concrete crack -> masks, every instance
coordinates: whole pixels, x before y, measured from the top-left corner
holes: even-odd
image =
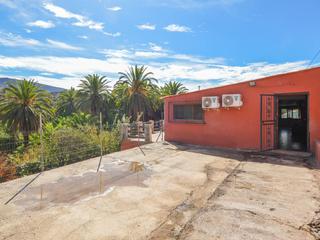
[[[235,167],[224,179],[217,187],[213,192],[209,198],[208,197],[207,202],[210,201],[212,201],[222,195],[223,195],[223,191],[222,188],[229,180],[232,177],[237,173],[240,168],[242,169],[241,165],[243,165],[243,162],[239,162]],[[195,213],[192,216],[184,225],[181,229],[179,233],[176,237],[176,239],[182,239],[184,232],[187,232],[187,229],[192,229],[191,224],[199,214],[200,214],[207,209],[207,206],[206,205],[201,208]]]
[[[151,232],[147,239],[180,239],[181,234],[189,223],[193,221],[194,217],[195,216],[206,206],[207,202],[223,194],[221,187],[228,182],[228,179],[236,173],[242,163],[240,162],[233,168],[229,169],[231,170],[223,180],[216,186],[214,191],[209,193],[207,197],[200,203],[198,203],[198,207],[195,203],[197,199],[204,195],[204,191],[210,189],[211,177],[211,172],[212,168],[208,165],[205,166],[205,171],[207,178],[206,182],[198,189],[191,191],[189,197],[170,211],[169,215],[165,219],[158,227]]]

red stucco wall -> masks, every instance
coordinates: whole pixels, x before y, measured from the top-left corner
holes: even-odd
[[[195,92],[165,98],[165,139],[168,141],[174,141],[202,145],[232,148],[250,149],[259,150],[260,144],[260,94],[306,93],[309,93],[309,116],[310,148],[313,152],[315,148],[315,141],[320,138],[320,68],[315,68],[307,70],[278,75],[256,80],[256,87],[250,87],[248,82],[197,91]],[[236,109],[225,109],[205,111],[204,116],[205,123],[201,124],[191,123],[179,123],[168,120],[172,119],[172,103],[196,102],[200,103],[202,96],[220,96],[223,94],[232,94],[237,93],[242,94],[244,104],[240,110]]]

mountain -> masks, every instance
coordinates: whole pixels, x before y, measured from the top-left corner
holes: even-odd
[[[59,93],[65,90],[65,89],[48,85],[39,83],[37,83],[41,89],[42,89],[54,94]],[[12,83],[17,81],[21,81],[21,80],[9,78],[0,78],[0,89],[6,87],[7,85],[7,83]]]

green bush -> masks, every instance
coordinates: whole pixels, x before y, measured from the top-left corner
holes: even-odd
[[[17,141],[12,137],[9,137],[5,138],[0,138],[0,152],[6,153],[10,153],[14,151],[19,146],[19,142]]]
[[[27,147],[23,146],[25,145],[20,145],[13,153],[9,155],[10,162],[16,166],[16,174],[19,176],[23,176],[39,172],[41,163],[40,161],[41,159],[40,150],[42,149],[37,145],[31,145]]]
[[[50,169],[76,162],[99,156],[101,149],[101,141],[102,143],[103,154],[106,154],[120,150],[119,130],[117,126],[111,131],[103,131],[100,135],[96,126],[83,126],[79,128],[73,128],[69,127],[61,128],[55,128],[49,123],[44,129],[42,149],[39,134],[35,133],[30,136],[30,144],[27,146],[22,145],[18,147],[14,153],[10,155],[10,159],[17,167],[17,175],[21,176],[35,173],[41,171],[42,161],[44,161],[44,169]],[[43,152],[43,159],[41,157],[41,152]]]
[[[28,162],[17,166],[16,168],[16,172],[18,176],[24,176],[40,172],[41,170],[41,166],[42,166],[40,161],[35,161],[37,162]]]
[[[7,128],[0,122],[0,152],[9,153],[14,151],[19,145],[18,141],[10,134],[9,133]]]
[[[45,162],[46,167],[51,168],[68,164],[94,157],[100,155],[100,147],[84,132],[79,129],[66,128],[64,129],[60,129],[54,132],[51,137],[49,141],[47,141],[45,148],[46,149],[45,156]]]
[[[90,125],[94,125],[98,123],[97,121],[97,117],[81,112],[79,113],[73,113],[73,114],[69,116],[65,116],[61,117],[61,116],[56,120],[54,125],[58,128],[70,127],[71,128],[80,128],[83,126]]]
[[[0,123],[0,139],[6,139],[11,138],[10,133],[9,135],[8,129],[1,121]]]
[[[116,128],[111,131],[106,131],[102,132],[101,136],[102,140],[103,153],[106,154],[118,151],[120,150],[120,134],[118,128]]]

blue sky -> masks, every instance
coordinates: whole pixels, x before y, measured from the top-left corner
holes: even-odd
[[[125,71],[130,64],[146,64],[161,84],[171,80],[182,81],[191,91],[199,87],[203,88],[237,82],[290,71],[306,68],[320,47],[319,16],[320,2],[317,0],[268,0],[161,0],[83,0],[71,1],[53,0],[49,1],[33,0],[0,0],[0,77],[32,78],[42,83],[67,88],[78,85],[80,79],[86,74],[97,73],[105,75],[114,83],[117,79],[119,71]],[[316,66],[320,61],[320,56],[313,62]]]

